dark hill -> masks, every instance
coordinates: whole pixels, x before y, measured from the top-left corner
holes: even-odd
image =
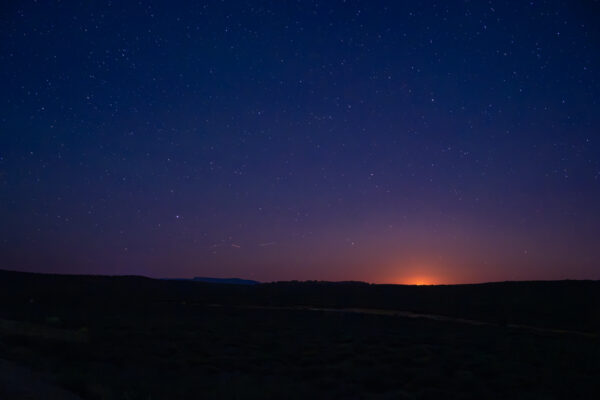
[[[410,311],[420,313],[434,314],[506,324],[518,324],[592,332],[600,331],[600,281],[551,281],[507,282],[461,285],[422,286],[369,284],[358,282],[279,282],[248,285],[226,285],[195,280],[163,280],[132,276],[98,276],[39,274],[0,270],[0,318],[6,318],[27,312],[29,303],[42,302],[57,308],[66,308],[82,312],[90,305],[116,305],[120,307],[143,308],[148,304],[173,302],[203,304],[280,306],[310,306],[336,308],[365,308]]]
[[[200,277],[196,277],[192,279],[195,281],[210,283],[230,284],[243,285],[255,285],[261,283],[255,280],[251,280],[236,278],[222,278]]]

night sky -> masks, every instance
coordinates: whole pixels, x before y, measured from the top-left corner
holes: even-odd
[[[138,274],[155,277],[234,276],[260,280],[358,280],[397,283],[452,283],[532,279],[600,279],[600,4],[596,1],[326,1],[102,2],[8,1],[0,9],[0,268],[28,271],[97,274]]]

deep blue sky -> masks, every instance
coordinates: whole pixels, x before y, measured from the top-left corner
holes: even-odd
[[[87,2],[13,1],[0,7],[0,267],[31,271],[169,276],[240,276],[262,280],[298,279],[363,280],[374,282],[473,282],[486,280],[584,278],[600,279],[600,6],[598,1],[431,1],[416,2],[342,1]]]

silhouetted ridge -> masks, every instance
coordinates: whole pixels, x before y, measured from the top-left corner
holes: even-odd
[[[228,284],[230,279],[202,278],[179,280],[165,280],[131,276],[100,276],[37,274],[0,270],[0,316],[8,319],[22,317],[23,306],[32,302],[83,310],[92,305],[127,307],[144,307],[148,304],[171,302],[204,305],[307,306],[334,308],[362,308],[396,310],[477,320],[503,324],[519,324],[593,332],[600,332],[600,281],[578,281],[574,280],[552,281],[506,282],[460,285],[423,286],[371,284],[359,282],[296,281],[263,283],[240,279],[233,282],[252,282],[244,284]]]
[[[261,283],[255,280],[251,280],[236,278],[223,278],[201,277],[196,277],[192,280],[201,282],[212,283],[225,284],[248,285],[255,285]]]

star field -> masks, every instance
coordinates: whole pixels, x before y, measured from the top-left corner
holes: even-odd
[[[599,2],[539,1],[374,2],[370,1],[202,2],[23,2],[3,5],[0,28],[0,238],[0,268],[50,272],[148,275],[161,277],[234,276],[263,280],[312,279],[406,282],[421,276],[437,283],[522,279],[600,279],[600,107]]]

